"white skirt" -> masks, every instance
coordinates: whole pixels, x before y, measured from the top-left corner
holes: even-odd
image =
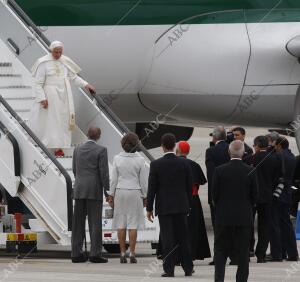
[[[123,189],[116,189],[114,200],[114,213],[112,225],[112,229],[145,229],[145,219],[143,209],[143,200],[141,196],[141,190]]]

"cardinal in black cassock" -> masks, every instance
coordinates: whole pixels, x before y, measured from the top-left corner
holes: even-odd
[[[204,218],[203,211],[201,203],[199,196],[199,186],[207,183],[205,176],[199,164],[187,158],[190,151],[190,147],[189,143],[185,141],[182,141],[178,143],[176,154],[180,157],[186,158],[190,164],[192,169],[193,182],[192,195],[192,203],[191,212],[188,218],[189,229],[190,235],[190,244],[192,252],[193,260],[202,260],[206,258],[210,258],[211,256],[209,244],[206,229]]]

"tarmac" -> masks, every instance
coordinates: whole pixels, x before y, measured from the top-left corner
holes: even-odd
[[[161,262],[154,256],[149,244],[139,244],[137,250],[138,264],[120,264],[118,256],[114,255],[104,255],[109,258],[108,264],[94,264],[90,263],[74,264],[67,258],[62,259],[52,258],[32,258],[18,259],[14,257],[0,258],[0,281],[23,282],[61,282],[70,281],[74,282],[78,281],[129,282],[138,282],[175,281],[184,281],[188,282],[193,281],[214,281],[214,267],[207,264],[212,260],[208,259],[201,261],[195,261],[195,274],[191,277],[184,277],[184,273],[181,267],[176,267],[175,278],[161,278],[162,269]],[[263,264],[257,264],[255,258],[251,258],[249,281],[254,281],[265,282],[269,281],[276,282],[300,282],[300,262],[271,262]],[[226,277],[225,281],[235,281],[236,266],[227,266],[226,271]],[[210,241],[212,241],[212,235],[210,234]]]
[[[156,259],[154,252],[151,248],[150,244],[138,244],[137,249],[138,264],[120,264],[118,255],[103,254],[110,260],[107,264],[94,264],[90,263],[78,264],[73,264],[69,258],[69,253],[68,248],[61,248],[58,246],[44,246],[45,250],[36,255],[29,255],[24,258],[19,258],[12,256],[4,256],[4,252],[0,252],[0,282],[39,282],[70,281],[74,282],[79,281],[132,282],[179,281],[214,281],[214,267],[208,265],[211,259],[207,259],[203,261],[195,261],[195,274],[191,277],[184,277],[184,273],[181,267],[176,267],[175,278],[161,278],[162,269],[161,262]],[[263,264],[257,264],[255,258],[251,258],[249,281],[254,281],[265,282],[269,281],[276,282],[300,282],[300,262],[271,262]],[[190,141],[191,147],[191,151],[190,158],[195,160],[200,163],[205,173],[206,173],[204,164],[205,152],[210,140],[209,134],[212,129],[196,129],[193,136]],[[211,250],[213,250],[213,238],[210,221],[209,208],[207,202],[207,186],[205,185],[200,188],[200,196],[202,203],[210,242]],[[247,137],[246,142],[252,147],[254,137],[258,135],[267,133],[266,129],[247,128]],[[236,266],[227,266],[226,271],[226,277],[225,281],[235,281]],[[290,138],[292,151],[296,154],[298,154],[294,138]],[[156,158],[161,156],[161,149],[150,150]],[[297,247],[300,251],[300,240]]]

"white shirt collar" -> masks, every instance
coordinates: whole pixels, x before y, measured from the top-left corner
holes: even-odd
[[[231,158],[231,160],[243,160],[240,158]]]
[[[94,142],[96,145],[97,143],[95,140],[89,139],[88,138],[87,142],[91,141],[89,142]]]
[[[214,144],[216,145],[221,142],[226,141],[224,140],[219,140]]]
[[[164,155],[171,154],[175,154],[175,152],[167,151],[169,152],[165,152]]]

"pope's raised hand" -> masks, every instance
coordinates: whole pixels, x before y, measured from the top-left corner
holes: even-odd
[[[42,108],[47,109],[48,107],[48,100],[44,100],[40,102],[42,107]]]
[[[85,89],[90,92],[91,95],[92,93],[93,97],[96,93],[96,90],[95,89],[92,85],[88,84],[85,86]]]

